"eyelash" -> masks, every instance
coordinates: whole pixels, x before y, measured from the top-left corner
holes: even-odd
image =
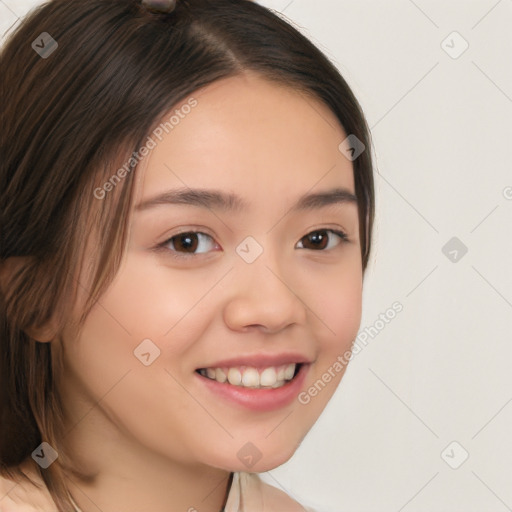
[[[191,230],[187,231],[183,231],[174,235],[162,243],[156,246],[154,250],[167,252],[173,258],[182,260],[191,258],[206,253],[200,253],[196,254],[192,253],[181,253],[168,247],[172,241],[182,235],[195,234],[204,235],[213,240],[213,237],[204,232],[198,231]],[[346,233],[340,230],[336,230],[327,228],[322,228],[310,232],[300,239],[299,242],[305,238],[313,234],[325,232],[335,234],[341,239],[341,243],[346,243],[350,241]],[[313,249],[308,249],[314,252],[326,252],[326,249],[315,250]]]

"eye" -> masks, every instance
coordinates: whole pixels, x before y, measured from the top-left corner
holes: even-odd
[[[341,243],[348,241],[347,235],[342,231],[327,229],[322,229],[311,232],[301,239],[298,243],[302,245],[301,249],[324,250],[328,250],[333,248]],[[338,239],[330,237],[334,234]]]
[[[215,249],[220,247],[211,236],[205,233],[196,231],[186,231],[175,235],[171,237],[157,247],[157,249],[164,250],[173,257],[178,258],[184,258],[191,257],[195,255],[207,253]],[[317,251],[323,251],[332,249],[341,243],[349,241],[347,235],[342,231],[327,229],[322,229],[313,231],[302,238],[297,244],[300,244],[299,249],[305,249]]]
[[[191,231],[189,232],[183,232],[173,236],[164,242],[160,247],[170,250],[175,253],[174,256],[179,257],[209,252],[213,245],[213,249],[218,246],[210,235],[200,232]]]

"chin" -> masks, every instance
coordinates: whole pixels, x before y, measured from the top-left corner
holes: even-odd
[[[231,461],[233,463],[227,467],[228,471],[252,472],[257,473],[261,473],[275,469],[290,460],[295,452],[295,449],[283,450],[281,447],[278,452],[273,453],[263,452],[259,455],[256,452],[254,461],[248,461],[247,463],[238,459],[238,457]],[[258,456],[262,457],[257,460]],[[243,460],[243,455],[240,456]]]

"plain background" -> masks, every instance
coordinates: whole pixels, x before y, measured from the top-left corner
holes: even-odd
[[[371,264],[366,274],[361,332],[372,333],[366,346],[354,357],[341,384],[317,423],[289,462],[261,477],[319,512],[501,512],[512,509],[512,157],[512,0],[385,0],[259,0],[261,4],[278,11],[315,42],[336,64],[362,105],[372,132],[376,168],[377,220]],[[0,33],[4,33],[38,1],[28,0],[0,0]],[[398,300],[404,309],[383,327],[378,320]]]

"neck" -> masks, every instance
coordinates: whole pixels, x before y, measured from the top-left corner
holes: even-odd
[[[232,479],[231,472],[203,464],[176,461],[150,451],[135,443],[129,443],[125,440],[112,443],[110,439],[97,439],[97,443],[87,443],[87,449],[80,443],[73,443],[73,439],[70,435],[66,440],[65,452],[73,455],[73,460],[86,477],[68,476],[68,489],[74,501],[81,512],[120,512],[139,512],[144,509],[153,512],[181,512],[186,511],[219,512],[224,508]]]
[[[227,477],[213,484],[208,479],[206,485],[191,485],[189,481],[187,490],[179,489],[181,485],[170,479],[166,482],[170,488],[169,482],[174,482],[172,493],[161,492],[156,496],[149,491],[138,488],[134,492],[134,485],[121,485],[117,482],[117,488],[113,485],[114,479],[105,479],[105,485],[100,483],[94,487],[90,487],[74,482],[69,486],[71,491],[70,498],[78,512],[96,512],[100,509],[104,512],[112,512],[121,510],[128,512],[144,510],[149,510],[156,512],[180,512],[185,511],[194,512],[198,510],[210,512],[223,512],[232,482],[233,473],[229,473]]]

